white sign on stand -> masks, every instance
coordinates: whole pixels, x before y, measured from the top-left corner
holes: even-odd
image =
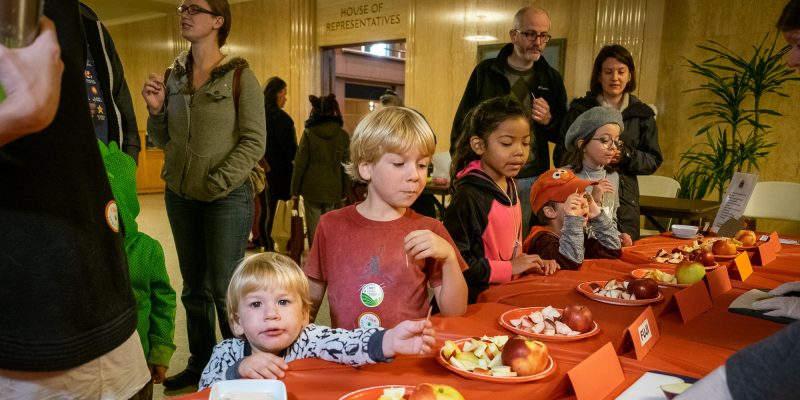
[[[742,217],[758,179],[758,175],[739,172],[735,172],[728,187],[713,224],[710,230],[715,233],[728,221],[732,219],[738,219]]]

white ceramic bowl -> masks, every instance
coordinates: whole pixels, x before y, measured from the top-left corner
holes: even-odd
[[[286,388],[283,382],[279,380],[255,379],[240,379],[238,380],[220,381],[213,384],[209,398],[209,400],[240,399],[258,399],[281,400],[287,400]]]
[[[698,230],[698,226],[684,225],[672,225],[671,229],[673,233],[676,237],[683,238],[692,238],[696,237]]]

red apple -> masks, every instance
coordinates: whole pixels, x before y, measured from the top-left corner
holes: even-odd
[[[531,340],[518,336],[508,340],[503,348],[502,357],[503,364],[508,366],[520,376],[530,376],[542,372],[548,364],[548,349],[546,345],[539,341]]]
[[[735,234],[734,239],[739,240],[742,244],[742,246],[755,246],[757,241],[755,232],[751,230],[740,230]]]
[[[592,314],[588,307],[580,305],[569,305],[564,308],[562,314],[561,321],[567,325],[572,330],[584,333],[591,331],[594,327]]]
[[[420,383],[415,387],[414,392],[410,395],[409,400],[464,400],[464,397],[454,388],[448,385],[425,383]]]
[[[704,249],[700,249],[698,256],[692,259],[701,263],[705,266],[714,266],[716,263],[714,255],[711,251]]]
[[[736,247],[733,242],[728,239],[721,239],[714,242],[712,246],[712,251],[714,255],[736,255]]]
[[[636,299],[649,299],[657,297],[659,292],[658,287],[658,283],[654,280],[650,278],[643,278],[641,279],[635,279],[629,282],[627,288],[628,293],[630,293],[636,296]]]

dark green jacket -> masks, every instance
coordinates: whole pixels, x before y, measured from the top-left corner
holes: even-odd
[[[533,64],[534,74],[533,83],[535,96],[544,98],[548,103],[552,117],[551,123],[545,126],[534,123],[532,127],[534,139],[532,143],[531,156],[528,163],[516,177],[521,178],[537,176],[550,168],[550,155],[548,141],[555,143],[559,138],[559,131],[562,119],[566,113],[567,98],[563,80],[559,72],[549,66],[543,56]],[[488,99],[511,94],[511,86],[504,73],[504,69],[507,64],[507,60],[513,51],[513,44],[507,44],[500,51],[497,57],[480,62],[473,71],[468,82],[455,116],[451,131],[450,154],[454,153],[455,147],[462,130],[462,124],[467,113],[481,102]]]
[[[319,203],[338,203],[344,196],[345,188],[349,186],[349,181],[342,165],[349,160],[349,148],[350,142],[349,135],[342,128],[339,122],[331,120],[326,122],[308,127],[304,131],[298,150],[291,182],[291,195],[302,195],[306,200]]]

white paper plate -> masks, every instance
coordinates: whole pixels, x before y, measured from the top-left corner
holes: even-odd
[[[219,381],[212,385],[209,400],[239,399],[256,400],[287,400],[286,388],[283,382],[278,380],[256,379],[239,379],[237,380]]]

